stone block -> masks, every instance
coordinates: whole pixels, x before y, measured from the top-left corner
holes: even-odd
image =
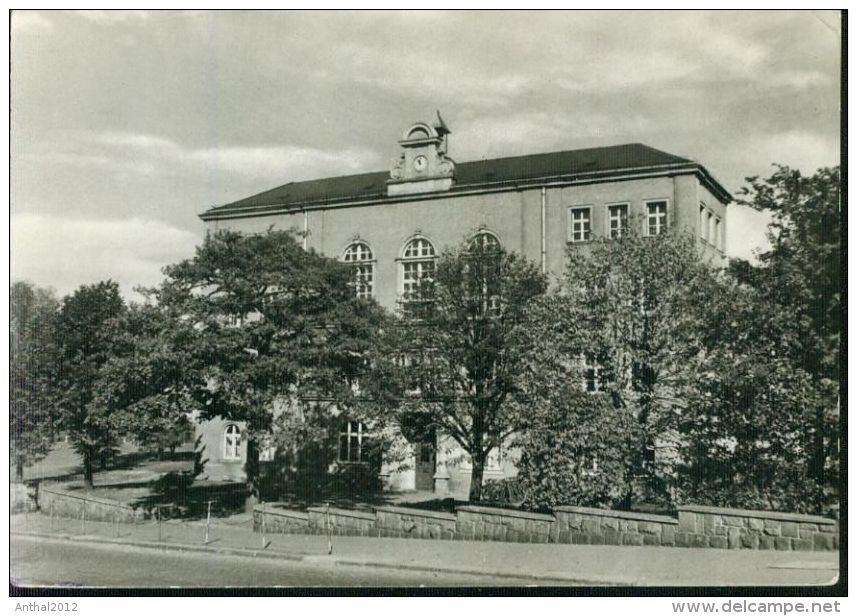
[[[727,537],[719,535],[709,536],[709,543],[710,547],[718,549],[724,549],[728,548],[728,542]]]
[[[723,524],[727,526],[740,528],[745,526],[745,518],[734,516],[729,516],[726,515],[722,516]]]
[[[738,527],[733,526],[729,526],[727,538],[728,544],[729,549],[740,549],[742,542],[743,529]]]
[[[818,532],[819,528],[817,524],[812,524],[802,523],[799,528],[799,532],[800,538],[807,538],[811,539],[816,532]]]
[[[652,534],[643,534],[643,544],[649,546],[657,546],[661,545],[661,540],[660,535]]]
[[[572,514],[567,517],[568,529],[579,530],[582,528],[582,523],[583,519],[580,515],[576,514]]]
[[[780,535],[781,529],[776,526],[770,526],[769,528],[767,525],[763,532],[765,536],[766,535],[774,537]]]
[[[692,547],[709,547],[709,537],[704,534],[697,533],[692,536]],[[720,539],[725,539],[724,537]]]
[[[813,542],[811,539],[803,538],[797,539],[792,539],[792,547],[794,550],[805,551],[812,551],[814,546],[813,547]]]
[[[596,519],[584,519],[582,525],[582,531],[590,533],[600,533],[602,529],[601,528],[600,520]]]
[[[784,537],[799,538],[799,525],[795,522],[791,522],[783,521],[781,524],[781,535]]]
[[[571,543],[571,537],[572,533],[568,530],[560,530],[558,536],[558,543],[567,544]]]
[[[549,543],[549,534],[546,532],[536,532],[532,535],[531,539],[533,543]]]
[[[661,529],[661,525],[654,522],[643,521],[639,523],[639,532],[643,534],[652,535],[660,534]]]
[[[792,549],[792,540],[788,537],[778,536],[774,538],[775,540],[775,546],[776,550],[787,551]]]
[[[590,545],[605,545],[605,537],[604,533],[594,533],[590,535]]]
[[[703,515],[704,528],[704,532],[710,535],[715,533],[715,528],[719,526],[723,526],[722,518],[718,515],[708,514]],[[697,531],[698,533],[700,529],[698,527]]]
[[[675,535],[675,545],[678,547],[692,547],[692,541],[693,533],[681,532],[677,532]]]
[[[606,529],[604,533],[604,543],[608,545],[622,545],[622,535],[621,531],[613,529]]]
[[[675,544],[676,531],[674,525],[664,525],[661,536],[661,541],[662,545],[667,546],[671,546]]]
[[[633,520],[620,520],[620,530],[627,532],[638,532],[638,525],[637,521]]]
[[[585,545],[590,544],[590,536],[588,533],[578,532],[572,532],[572,543],[576,545]]]
[[[729,528],[733,528],[735,527],[719,526],[715,526],[714,529],[714,534],[720,536],[727,536]]]
[[[781,530],[782,522],[778,520],[765,519],[763,522],[765,530],[771,529],[778,531],[775,533],[767,533],[774,535],[779,535]]]
[[[695,513],[683,511],[679,511],[678,522],[678,530],[684,533],[693,533],[697,532],[697,516]]]
[[[817,532],[813,538],[814,546],[816,550],[834,550],[834,535],[831,533]]]
[[[763,550],[770,550],[774,549],[774,537],[767,535],[763,534],[758,536],[759,543],[758,544],[758,549]]]
[[[643,535],[638,533],[632,533],[624,533],[622,540],[624,545],[631,545],[638,546],[643,545]]]
[[[750,530],[763,531],[764,529],[764,520],[757,518],[748,518],[748,522]]]
[[[601,525],[603,529],[620,530],[620,520],[617,518],[605,518],[601,521]]]

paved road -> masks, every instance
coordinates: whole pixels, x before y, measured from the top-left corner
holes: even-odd
[[[104,544],[87,544],[55,539],[13,536],[10,543],[11,575],[21,585],[72,585],[112,587],[245,587],[304,586],[327,587],[362,586],[367,587],[390,586],[520,586],[526,583],[521,580],[451,574],[337,565],[215,554],[190,553]]]

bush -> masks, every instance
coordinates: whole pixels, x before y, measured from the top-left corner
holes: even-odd
[[[529,417],[518,441],[521,450],[516,487],[526,508],[543,509],[559,505],[608,507],[627,507],[633,484],[629,474],[633,453],[639,449],[639,428],[636,420],[628,410],[614,407],[609,396],[602,394],[587,394],[572,386],[567,386],[553,394],[541,408],[535,408]]]

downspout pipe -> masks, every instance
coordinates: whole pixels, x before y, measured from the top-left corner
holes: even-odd
[[[543,274],[546,274],[546,186],[541,186],[541,206],[540,210],[541,224],[541,243],[540,254],[541,270]]]

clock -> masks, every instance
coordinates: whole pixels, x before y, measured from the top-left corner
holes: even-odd
[[[413,166],[416,171],[419,172],[425,171],[428,165],[428,161],[426,157],[422,155],[415,157],[413,162]]]

